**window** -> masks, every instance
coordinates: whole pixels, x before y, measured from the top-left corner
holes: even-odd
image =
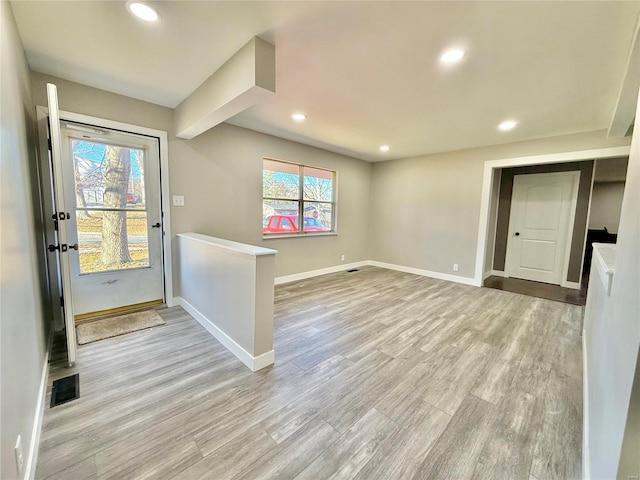
[[[325,169],[269,159],[263,159],[263,231],[264,235],[279,234],[314,234],[335,232],[335,194],[336,172]],[[302,217],[303,221],[298,220]]]

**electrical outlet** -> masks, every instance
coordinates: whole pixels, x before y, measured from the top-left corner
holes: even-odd
[[[182,195],[173,195],[173,206],[183,206],[185,205],[184,200],[184,196]]]
[[[458,270],[458,264],[453,264],[453,271],[457,272]]]
[[[16,464],[19,476],[22,476],[24,463],[23,451],[22,444],[22,440],[20,435],[18,435],[15,446],[15,454]]]
[[[343,255],[345,254],[341,255],[341,261],[345,261],[345,255]]]

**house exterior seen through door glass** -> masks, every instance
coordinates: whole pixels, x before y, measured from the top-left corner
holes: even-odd
[[[162,252],[162,220],[160,195],[159,147],[157,138],[69,122],[62,119],[62,140],[64,183],[67,207],[71,213],[69,224],[69,243],[78,245],[78,249],[70,258],[70,269],[75,315],[81,315],[163,300],[164,291]]]

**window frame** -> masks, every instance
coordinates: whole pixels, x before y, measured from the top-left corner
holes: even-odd
[[[326,236],[337,235],[337,218],[338,214],[337,210],[338,196],[338,172],[329,168],[313,165],[279,159],[271,157],[263,157],[262,179],[263,197],[263,206],[265,201],[292,202],[297,202],[298,206],[298,219],[303,219],[298,221],[298,230],[289,232],[263,232],[263,239],[276,238],[294,238],[308,236]],[[298,167],[298,195],[297,199],[276,197],[268,197],[264,196],[264,161],[276,162]],[[332,177],[332,184],[331,201],[326,201],[304,198],[304,168],[320,170],[330,173]],[[304,231],[304,210],[305,204],[325,204],[331,206],[331,226],[329,231]]]

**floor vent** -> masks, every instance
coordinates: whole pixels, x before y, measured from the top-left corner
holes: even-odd
[[[79,374],[73,375],[53,381],[50,408],[60,405],[73,400],[79,398],[80,394],[79,385]]]
[[[346,271],[349,273],[360,271],[357,269],[351,269]]]

